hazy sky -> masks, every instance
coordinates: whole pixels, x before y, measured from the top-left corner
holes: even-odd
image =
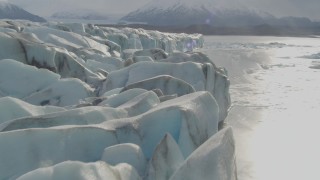
[[[49,16],[55,12],[62,10],[69,10],[73,8],[78,9],[92,9],[97,10],[101,12],[118,13],[124,14],[135,9],[153,0],[7,0],[35,14],[43,16]],[[314,20],[320,20],[320,0],[237,0],[248,6],[257,8],[278,16],[301,16],[308,17]],[[7,1],[5,0],[0,0],[1,1]]]

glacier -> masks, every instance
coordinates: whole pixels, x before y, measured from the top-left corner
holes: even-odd
[[[133,167],[127,164],[123,163],[116,166],[111,166],[103,162],[89,163],[84,163],[72,161],[68,161],[56,165],[56,166],[45,168],[38,169],[34,171],[28,173],[18,178],[17,180],[31,180],[50,179],[54,180],[63,179],[71,179],[84,180],[88,179],[93,180],[99,180],[103,179],[114,180],[120,180],[124,179],[131,180],[139,180],[141,179]]]
[[[205,54],[195,51],[203,46],[203,37],[199,34],[175,34],[139,29],[103,27],[90,24],[54,22],[36,23],[25,21],[13,21],[0,23],[0,118],[0,180],[27,179],[84,179],[147,180],[184,179],[188,173],[194,173],[202,179],[236,179],[236,171],[234,145],[232,129],[225,127],[224,121],[230,108],[229,80],[226,69],[216,66]],[[190,42],[194,44],[190,50]]]

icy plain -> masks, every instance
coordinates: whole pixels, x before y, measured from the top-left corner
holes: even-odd
[[[319,127],[320,87],[319,64],[320,41],[319,37],[276,37],[242,36],[206,36],[205,41],[205,46],[200,50],[205,53],[218,65],[226,67],[231,82],[230,91],[232,98],[232,105],[226,121],[233,129],[236,142],[238,180],[283,180],[320,179],[318,164],[320,160],[320,145],[317,140],[320,135]]]
[[[235,148],[232,129],[223,126],[230,107],[229,82],[226,70],[217,66],[204,54],[192,50],[203,47],[204,41],[202,35],[173,34],[126,28],[120,29],[95,26],[91,24],[69,23],[33,23],[25,21],[2,21],[0,25],[0,168],[0,180],[27,179],[50,179],[54,180],[67,179],[164,180],[173,179],[201,179],[232,180],[236,179]]]

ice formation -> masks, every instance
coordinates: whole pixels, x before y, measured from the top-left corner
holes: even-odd
[[[233,136],[231,128],[227,128],[222,130],[212,137],[189,156],[180,168],[171,176],[170,180],[192,180],[196,179],[200,176],[202,180],[236,180],[236,170],[234,165],[235,163],[235,150]]]
[[[141,179],[133,167],[127,164],[119,164],[116,166],[111,166],[101,161],[93,163],[85,163],[79,162],[67,161],[56,165],[52,167],[42,168],[32,171],[18,178],[17,180],[30,180],[43,179],[52,180],[71,179],[84,180],[88,179],[93,180],[99,180],[103,179],[114,180],[124,180],[122,179],[131,180],[139,180]]]
[[[0,46],[0,179],[98,179],[133,180],[144,179],[148,180],[183,179],[189,174],[195,173],[199,179],[235,179],[234,146],[231,129],[221,127],[230,107],[229,82],[226,71],[218,67],[203,53],[185,52],[191,39],[200,48],[203,44],[202,35],[173,34],[126,28],[121,29],[74,23],[34,23],[23,21],[12,21],[9,26],[6,22],[0,23]]]

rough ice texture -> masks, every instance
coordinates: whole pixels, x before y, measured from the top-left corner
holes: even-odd
[[[66,109],[53,106],[44,106],[46,107],[35,106],[27,103],[21,100],[11,97],[4,97],[0,98],[0,126],[5,122],[11,120],[24,117],[29,117],[41,115],[51,113],[65,111],[65,110]]]
[[[230,106],[229,81],[225,70],[216,66],[206,55],[195,52],[183,53],[203,46],[203,39],[201,35],[174,34],[140,29],[103,27],[83,24],[50,22],[41,24],[22,21],[0,21],[0,170],[0,179],[114,179],[118,180],[159,179],[183,179],[187,173],[194,173],[198,176],[192,179],[205,179],[204,173],[209,173],[213,179],[234,179],[234,152],[231,130],[222,131],[217,134],[219,127],[227,115]],[[207,165],[216,169],[212,172],[207,172]],[[186,167],[189,162],[194,167],[190,170]],[[222,166],[221,162],[228,162],[227,166]],[[190,42],[194,43],[190,50]]]
[[[27,172],[38,168],[56,164],[68,160],[74,160],[86,162],[92,162],[100,159],[105,148],[120,143],[133,143],[139,145],[147,158],[150,158],[154,150],[165,134],[170,133],[178,144],[184,156],[188,156],[211,136],[217,132],[218,127],[218,112],[212,111],[211,108],[218,109],[215,101],[209,93],[205,92],[198,92],[177,98],[176,100],[169,100],[161,104],[141,115],[130,118],[115,120],[110,120],[99,125],[91,126],[61,126],[53,128],[23,129],[16,131],[1,132],[0,137],[0,144],[2,145],[0,149],[0,179],[9,179],[23,174]]]
[[[103,105],[113,107],[117,107],[134,98],[135,97],[144,93],[148,91],[147,90],[138,88],[132,89],[129,90],[121,93],[120,92],[123,89],[119,88],[119,92],[117,93],[109,95],[107,100],[101,102],[100,105]]]
[[[118,107],[119,108],[126,110],[128,114],[128,116],[136,116],[148,111],[159,104],[160,102],[159,98],[158,97],[154,92],[150,91],[145,93],[144,93],[135,97],[134,98]]]
[[[0,124],[0,132],[16,130],[20,129],[39,128],[46,128],[58,126],[71,125],[81,125],[98,124],[106,121],[115,119],[126,118],[128,114],[125,110],[103,107],[84,107],[82,108],[73,109],[69,110],[66,110],[62,112],[48,113],[48,111],[45,115],[33,114],[33,116],[30,116],[16,119],[6,123]],[[42,107],[41,108],[45,108],[50,110],[50,107]],[[14,111],[17,113],[24,112],[22,111]],[[8,114],[3,114],[6,115]]]
[[[166,134],[156,148],[150,161],[149,166],[148,174],[146,179],[151,180],[165,180],[169,179],[176,170],[181,166],[184,159],[179,147],[175,141],[170,134]]]
[[[77,104],[79,101],[88,97],[94,96],[93,90],[90,86],[78,79],[68,78],[70,79],[63,79],[51,85],[40,91],[34,93],[24,98],[25,101],[36,105],[48,105],[63,106],[67,106],[75,104]]]
[[[176,79],[180,79],[173,82],[169,87],[173,89],[176,87],[177,93],[185,91],[192,91],[188,84],[192,86],[196,91],[202,91],[206,90],[212,93],[216,99],[219,105],[220,109],[220,123],[224,120],[227,115],[230,106],[229,85],[229,81],[225,75],[213,65],[208,63],[202,64],[189,61],[180,63],[158,62],[142,62],[136,63],[126,68],[110,73],[107,78],[105,82],[103,83],[102,88],[99,93],[101,94],[112,89],[121,87],[132,86],[134,87],[140,84],[144,81],[151,78],[160,79],[154,77],[166,75],[174,77]],[[153,81],[153,85],[155,88],[165,86],[163,83],[165,79],[161,81]],[[185,83],[184,87],[180,86]]]
[[[165,59],[167,58],[167,54],[163,51],[165,50],[159,49],[147,49],[149,50],[144,50],[136,51],[134,54],[134,56],[146,56],[150,57],[154,60],[156,61],[158,60]]]
[[[43,168],[38,169],[30,172],[16,179],[19,180],[60,180],[64,179],[73,180],[99,180],[103,179],[114,180],[140,180],[141,178],[133,168],[127,164],[120,164],[117,166],[111,166],[103,162],[89,163],[85,163],[73,161],[67,161],[62,163],[61,163],[51,167]]]
[[[142,88],[148,90],[158,89],[161,90],[164,95],[169,95],[176,94],[179,96],[192,93],[196,90],[189,84],[182,80],[173,77],[168,75],[160,75],[162,76],[157,76],[152,78],[143,80],[135,83],[130,84],[122,89],[122,91],[126,91],[129,89],[138,88]]]
[[[231,128],[227,128],[222,130],[216,134],[212,137],[189,156],[183,164],[174,174],[169,180],[192,180],[196,179],[207,180],[236,180],[237,178],[236,174],[235,157],[235,145]]]
[[[162,103],[143,114],[128,119],[108,121],[102,124],[105,127],[111,127],[116,129],[117,135],[121,142],[131,142],[140,145],[146,157],[149,159],[156,145],[163,137],[166,133],[170,133],[178,143],[181,148],[183,155],[187,156],[206,140],[209,137],[218,131],[218,110],[216,102],[210,94],[206,92],[198,92],[187,95]]]
[[[41,90],[54,83],[59,81],[60,76],[47,70],[43,69],[38,69],[32,66],[28,66],[19,62],[12,60],[0,60],[0,88],[2,93],[6,95],[19,98],[23,98],[33,93]]]
[[[140,175],[144,174],[147,163],[147,161],[140,147],[136,144],[124,143],[125,144],[121,144],[109,147],[104,150],[101,160],[111,165],[115,165],[121,163],[128,163],[138,171]]]
[[[220,109],[220,122],[222,122],[226,117],[228,113],[230,106],[231,103],[229,91],[229,81],[227,76],[227,72],[224,68],[220,68],[216,67],[214,63],[204,54],[200,52],[183,53],[179,52],[178,53],[174,53],[169,56],[168,58],[160,60],[160,62],[180,63],[184,62],[188,62],[201,63],[203,66],[203,71],[205,74],[207,79],[206,90],[212,93],[216,99],[219,105]]]
[[[75,104],[80,100],[93,95],[93,90],[90,86],[78,79],[60,79],[60,76],[50,71],[23,64],[19,62],[12,60],[0,60],[0,80],[1,78],[0,88],[5,95],[20,98],[29,103],[36,105],[45,105],[66,106],[70,105]]]

